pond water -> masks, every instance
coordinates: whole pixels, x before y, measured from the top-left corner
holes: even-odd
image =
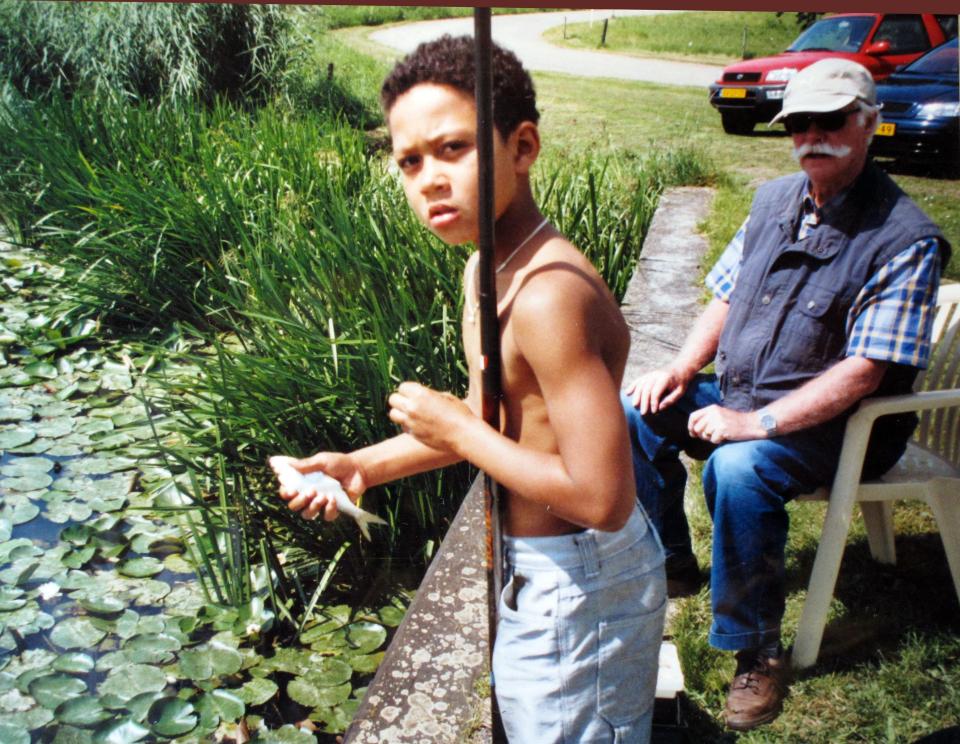
[[[405,609],[402,597],[378,608],[322,607],[303,628],[278,622],[269,606],[269,574],[259,569],[260,592],[241,608],[217,605],[197,580],[182,503],[170,499],[172,476],[154,445],[155,425],[136,393],[150,382],[141,371],[149,364],[128,347],[100,345],[88,324],[73,330],[74,342],[62,344],[32,300],[55,287],[59,272],[32,256],[3,248],[0,270],[0,497],[0,742],[95,742],[246,740],[286,742],[328,740],[346,727]]]

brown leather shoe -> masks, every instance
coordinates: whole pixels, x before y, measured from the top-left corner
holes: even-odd
[[[746,731],[774,720],[781,713],[783,699],[787,696],[789,668],[787,655],[783,653],[777,658],[758,657],[754,650],[737,653],[738,664],[736,675],[730,687],[724,712],[725,723],[728,728],[739,731]]]

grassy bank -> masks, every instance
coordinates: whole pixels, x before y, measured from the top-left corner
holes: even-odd
[[[671,58],[715,64],[726,64],[745,57],[765,56],[783,51],[800,33],[793,13],[786,13],[779,17],[774,13],[708,11],[644,16],[614,17],[608,24],[605,45],[601,47],[603,23],[580,23],[552,28],[544,36],[552,43],[578,49],[602,49],[606,51],[641,56],[655,55],[660,58]]]

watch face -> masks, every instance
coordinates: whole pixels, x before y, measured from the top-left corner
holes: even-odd
[[[773,433],[776,429],[776,420],[771,414],[767,413],[762,416],[760,420],[760,425],[769,433]]]

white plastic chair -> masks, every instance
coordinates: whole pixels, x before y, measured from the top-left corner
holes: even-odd
[[[871,555],[878,561],[893,564],[896,560],[892,519],[892,501],[898,499],[921,499],[929,504],[937,523],[958,597],[960,597],[960,336],[960,284],[941,285],[933,331],[934,346],[929,368],[918,376],[913,394],[865,399],[847,422],[838,469],[831,488],[803,496],[799,500],[829,500],[826,514],[792,654],[794,668],[808,668],[817,658],[855,504],[859,503],[865,523]],[[917,411],[921,422],[903,457],[894,468],[877,481],[859,482],[864,456],[874,421],[884,414]]]

